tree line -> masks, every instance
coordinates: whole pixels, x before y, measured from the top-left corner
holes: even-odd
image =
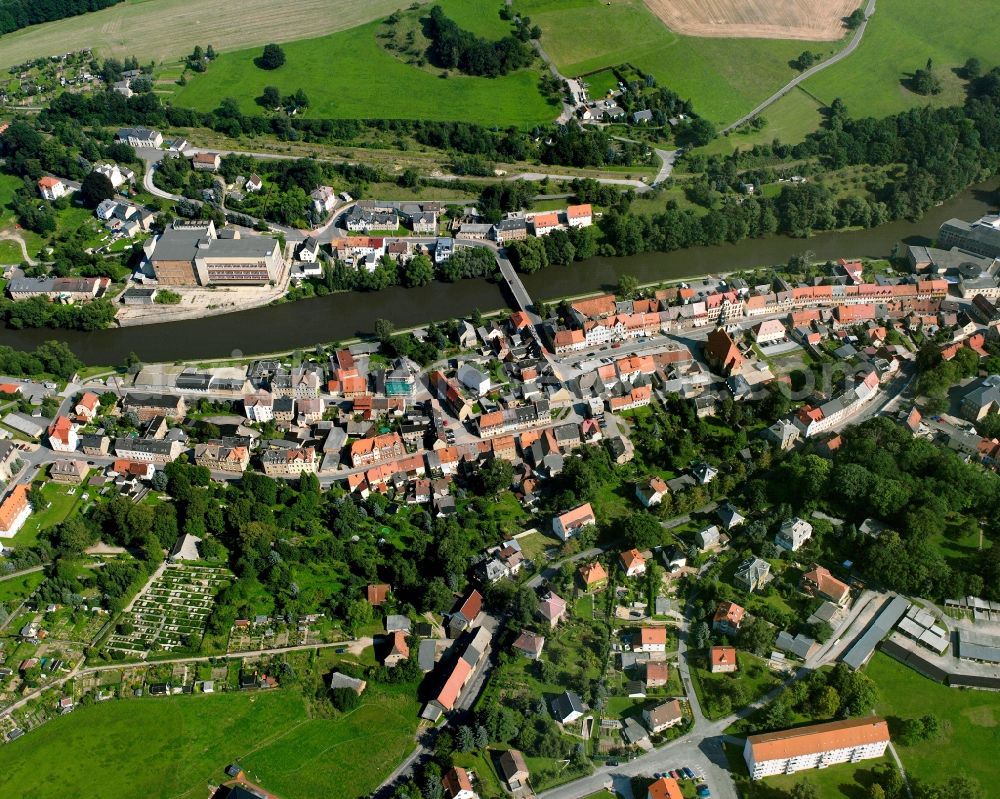
[[[428,59],[436,66],[447,69],[455,68],[468,75],[488,77],[497,77],[527,66],[533,61],[534,53],[527,41],[531,33],[522,25],[515,23],[518,35],[508,35],[497,41],[490,41],[460,27],[446,15],[440,6],[434,6],[428,16],[423,20],[425,33],[431,41],[428,51]]]
[[[9,33],[33,25],[74,16],[93,11],[101,10],[117,4],[122,0],[0,0],[0,34]]]

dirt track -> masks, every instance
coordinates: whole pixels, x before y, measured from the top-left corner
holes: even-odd
[[[672,30],[680,34],[703,37],[794,39],[812,41],[831,41],[841,39],[847,32],[842,20],[861,4],[861,0],[644,0],[649,9]]]

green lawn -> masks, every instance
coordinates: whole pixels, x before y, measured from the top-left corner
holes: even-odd
[[[964,84],[952,71],[972,55],[981,58],[986,69],[997,64],[996,32],[1000,27],[1000,4],[986,0],[955,0],[947,5],[947,13],[941,13],[941,4],[933,0],[880,0],[861,45],[851,56],[807,81],[804,86],[827,104],[839,95],[853,117],[872,116],[880,117],[915,107],[958,104],[962,101]],[[945,89],[940,95],[927,97],[911,93],[899,83],[905,74],[925,66],[928,57],[932,59]]]
[[[911,718],[933,713],[941,722],[943,733],[939,738],[908,747],[897,745],[898,752],[908,773],[921,779],[940,783],[947,775],[941,764],[961,764],[962,773],[977,779],[988,795],[993,795],[989,785],[996,785],[1000,774],[1000,766],[992,759],[1000,746],[1000,693],[950,688],[931,681],[880,652],[876,652],[867,668],[867,673],[877,684],[881,698],[875,710],[885,717]]]
[[[71,495],[67,492],[74,487],[60,484],[50,481],[44,485],[42,492],[49,505],[42,510],[32,513],[19,532],[11,540],[12,546],[31,546],[35,544],[41,531],[64,521],[70,514],[78,500],[82,489],[76,485],[76,493]]]
[[[550,121],[558,115],[558,109],[549,104],[538,91],[539,70],[528,69],[493,79],[465,76],[453,71],[447,79],[439,76],[437,72],[408,65],[384,49],[375,37],[381,23],[375,22],[328,36],[284,44],[286,65],[274,71],[259,70],[252,61],[260,54],[259,47],[221,55],[204,74],[192,77],[187,86],[178,88],[172,102],[204,111],[214,109],[224,97],[236,97],[245,114],[263,113],[253,100],[269,85],[277,86],[284,94],[303,88],[312,102],[305,114],[325,118],[374,118],[463,120],[485,124],[529,126]]]
[[[0,581],[0,604],[6,604],[8,611],[12,611],[14,607],[24,599],[39,585],[45,580],[44,572],[39,571]]]
[[[763,660],[746,652],[738,651],[737,656],[739,671],[729,674],[713,674],[698,664],[691,668],[695,688],[704,713],[709,719],[720,718],[744,705],[754,702],[778,685],[779,681],[767,667]],[[731,693],[734,689],[745,691],[746,702],[739,704],[731,700]],[[697,653],[695,662],[704,663],[706,655],[704,651]],[[717,703],[724,697],[730,697],[729,705]]]
[[[332,719],[308,718],[302,698],[291,690],[247,694],[239,693],[122,700],[79,709],[70,715],[53,720],[15,744],[0,748],[0,770],[3,774],[6,796],[87,796],[93,798],[159,797],[173,799],[202,799],[208,784],[222,781],[226,764],[238,760],[252,779],[286,799],[364,795],[378,785],[414,745],[417,707],[411,685],[385,692],[370,686],[364,697],[365,703],[352,713]],[[72,767],[53,767],[53,763],[76,764]]]
[[[659,83],[692,100],[697,112],[718,123],[732,122],[786,82],[795,74],[788,62],[807,49],[825,56],[840,48],[842,42],[811,42],[753,39],[701,38],[681,36],[672,32],[648,11],[642,0],[619,0],[611,4],[601,0],[515,0],[515,9],[530,16],[543,30],[542,45],[567,77],[627,62],[654,75]]]
[[[749,149],[758,144],[769,144],[776,138],[786,143],[797,143],[803,140],[807,134],[817,129],[822,121],[821,104],[800,88],[786,95],[764,111],[760,116],[766,120],[766,125],[758,131],[735,132],[726,137],[720,137],[698,151],[708,154],[727,154],[736,148]]]
[[[0,240],[0,264],[4,265],[9,264],[19,264],[23,259],[23,255],[20,248],[15,242],[4,240]]]

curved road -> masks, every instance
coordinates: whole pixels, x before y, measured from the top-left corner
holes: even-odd
[[[830,58],[801,73],[747,114],[721,131],[719,135],[725,135],[751,119],[803,82],[821,71],[844,59],[854,52],[860,44],[870,18],[875,10],[876,0],[869,0],[865,9],[865,19],[857,29],[848,45]]]

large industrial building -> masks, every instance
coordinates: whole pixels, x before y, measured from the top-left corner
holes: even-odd
[[[147,245],[146,254],[147,261],[158,283],[163,286],[264,285],[282,280],[285,267],[280,244],[276,239],[250,234],[227,228],[217,233],[213,222],[204,220],[183,221],[177,219],[172,226],[156,237]]]

